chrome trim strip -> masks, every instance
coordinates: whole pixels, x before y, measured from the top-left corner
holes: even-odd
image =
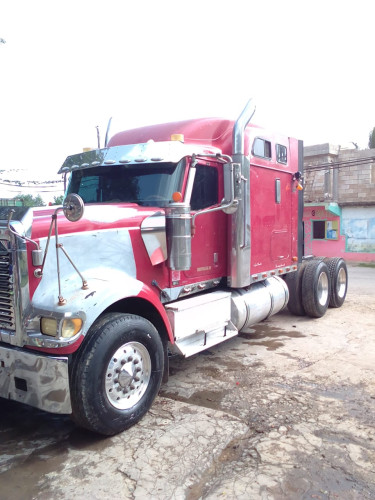
[[[260,273],[256,273],[252,275],[251,276],[251,283],[261,282],[261,281],[271,277],[281,276],[291,272],[293,272],[297,271],[298,267],[295,263],[291,265],[285,266]]]

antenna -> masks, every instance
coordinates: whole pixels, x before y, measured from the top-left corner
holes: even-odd
[[[98,149],[100,149],[100,137],[99,126],[96,126],[97,134],[97,139]]]
[[[112,117],[110,117],[108,123],[106,132],[105,141],[104,147],[107,147],[108,141],[108,137],[111,123]]]

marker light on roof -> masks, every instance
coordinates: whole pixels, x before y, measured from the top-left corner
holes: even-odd
[[[171,141],[177,141],[184,142],[184,135],[182,134],[172,134],[171,137]]]
[[[182,198],[182,194],[179,192],[174,192],[172,196],[173,201],[176,202],[181,202]]]

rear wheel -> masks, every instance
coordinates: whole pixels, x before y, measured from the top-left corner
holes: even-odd
[[[164,355],[162,342],[154,326],[144,318],[127,314],[111,313],[104,316],[92,327],[90,335],[74,359],[71,375],[71,393],[73,417],[77,424],[95,432],[106,435],[113,435],[126,429],[140,420],[150,407],[159,390],[163,374]]]
[[[325,313],[328,307],[330,296],[330,277],[328,268],[326,264],[323,260],[310,260],[306,264],[302,281],[302,301],[305,312],[311,317],[322,317]]]
[[[302,282],[304,271],[305,265],[305,261],[299,266],[298,271],[286,274],[284,278],[289,290],[289,299],[287,307],[290,312],[291,313],[298,316],[303,316],[306,314],[303,306],[302,299]]]
[[[341,258],[335,257],[337,258],[328,258],[324,259],[327,266],[329,270],[331,282],[330,299],[329,306],[337,308],[342,306],[345,300],[347,291],[348,283],[348,276],[347,267],[345,261]]]

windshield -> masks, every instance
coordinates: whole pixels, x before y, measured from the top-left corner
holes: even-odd
[[[121,202],[136,203],[143,206],[164,206],[171,202],[173,192],[181,190],[186,160],[182,159],[179,163],[161,163],[155,164],[102,166],[73,171],[71,176],[67,193],[76,193],[83,199],[84,203],[96,203]]]

